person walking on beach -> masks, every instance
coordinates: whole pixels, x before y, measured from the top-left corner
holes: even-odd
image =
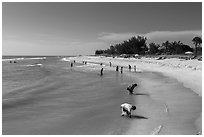
[[[136,65],[134,65],[134,70],[136,73]]]
[[[118,65],[117,67],[116,65],[116,71],[120,70],[119,69]]]
[[[123,67],[121,67],[121,75],[123,72]]]
[[[103,67],[101,70],[101,77],[103,74]]]
[[[131,65],[129,65],[129,71],[131,71]]]
[[[136,106],[132,105],[133,104],[124,103],[122,104],[121,105],[121,110],[122,108],[121,112],[122,110],[121,116],[125,116],[126,115],[130,117],[131,119],[131,112],[132,110],[136,110]]]
[[[127,87],[127,89],[129,92],[129,94],[133,94],[133,92],[134,88],[138,85],[135,83],[132,84]]]

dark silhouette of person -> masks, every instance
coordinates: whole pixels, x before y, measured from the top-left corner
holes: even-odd
[[[134,70],[136,73],[136,66],[134,64]]]
[[[110,66],[111,68],[112,64],[110,61]]]
[[[104,63],[100,63],[101,67],[103,64]]]
[[[87,61],[85,61],[85,64],[87,64]]]
[[[119,69],[118,65],[117,67],[116,65],[116,71],[120,70]]]
[[[123,67],[121,67],[121,75],[123,72]]]
[[[75,64],[75,59],[74,62]]]
[[[12,63],[12,61],[9,62]]]
[[[71,67],[73,67],[73,63],[71,63]]]
[[[131,71],[131,65],[129,65],[129,71]]]
[[[133,94],[133,92],[134,88],[138,85],[135,83],[132,84],[127,87],[127,89],[129,92],[129,94]]]
[[[101,77],[103,74],[103,67],[101,70]]]

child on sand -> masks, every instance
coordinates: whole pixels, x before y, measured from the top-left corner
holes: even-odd
[[[121,116],[125,116],[126,115],[130,117],[131,119],[131,110],[136,110],[136,106],[126,103],[124,103],[121,105],[122,111]]]

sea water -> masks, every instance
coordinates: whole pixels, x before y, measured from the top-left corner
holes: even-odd
[[[96,64],[93,68],[97,69],[90,69],[85,65],[81,63],[74,63],[74,67],[70,68],[70,61],[65,61],[60,57],[30,57],[26,56],[22,57],[7,56],[2,58],[2,134],[14,134],[18,135],[20,134],[35,135],[40,134],[53,135],[55,134],[60,135],[65,134],[69,135],[74,134],[74,135],[79,134],[83,135],[88,134],[94,134],[98,135],[103,134],[123,134],[128,127],[130,121],[120,117],[120,107],[121,103],[128,102],[133,103],[132,97],[127,95],[126,87],[134,81],[131,78],[113,71],[104,70],[104,75],[100,77],[100,65]]]

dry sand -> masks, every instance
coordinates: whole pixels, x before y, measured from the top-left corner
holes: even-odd
[[[135,99],[135,103],[137,106],[137,110],[133,114],[133,118],[132,123],[128,131],[123,134],[165,134],[169,135],[190,134],[195,134],[202,131],[202,88],[202,61],[192,60],[171,59],[159,60],[147,58],[137,59],[112,58],[108,57],[80,56],[82,57],[73,57],[68,60],[74,60],[80,62],[87,61],[89,66],[91,62],[98,63],[102,63],[106,64],[105,69],[116,69],[113,67],[107,67],[110,61],[114,67],[115,65],[127,67],[130,64],[132,67],[132,71],[135,64],[137,68],[137,72],[132,72],[128,72],[127,68],[124,68],[124,74],[132,77],[140,81],[139,85],[135,91],[136,93],[134,97]],[[137,94],[137,90],[141,92]]]

